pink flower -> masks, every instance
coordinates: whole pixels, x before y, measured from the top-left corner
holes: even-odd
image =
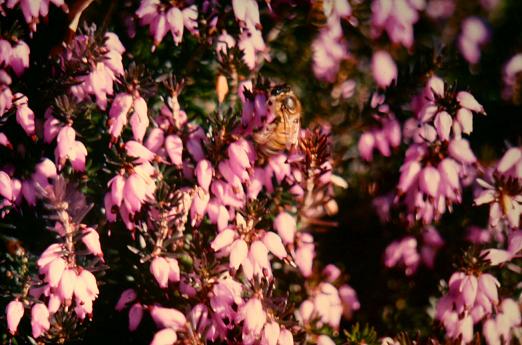
[[[133,113],[130,118],[130,122],[133,134],[134,139],[139,142],[142,142],[147,128],[149,125],[149,120],[147,114],[147,105],[145,101],[142,97],[137,97],[133,103]]]
[[[119,93],[115,98],[109,112],[110,119],[109,120],[109,132],[113,138],[117,138],[120,136],[123,128],[127,122],[127,115],[131,108],[133,100],[131,95],[124,93]]]
[[[166,137],[165,142],[165,148],[169,157],[171,161],[174,165],[181,166],[182,164],[182,160],[183,144],[182,139],[175,135],[170,135]]]
[[[300,238],[298,243],[298,247],[295,253],[294,260],[304,277],[309,277],[312,273],[313,261],[315,254],[315,248],[313,242],[313,237],[309,234],[303,233]]]
[[[413,26],[419,18],[418,11],[423,9],[426,3],[422,2],[409,0],[399,1],[373,0],[371,5],[372,15],[372,32],[374,37],[378,37],[384,29],[393,43],[399,43],[408,48],[413,45]]]
[[[57,293],[61,300],[66,302],[67,304],[71,301],[73,294],[78,278],[76,272],[72,269],[67,268],[63,272],[59,283],[57,289]]]
[[[244,327],[244,332],[250,332],[259,336],[266,322],[266,313],[263,308],[262,304],[260,300],[256,298],[252,298],[240,308],[239,314],[241,319],[244,319],[245,322]]]
[[[8,174],[3,171],[0,170],[0,195],[6,199],[12,201],[13,199],[13,190],[12,183],[11,179]]]
[[[294,341],[292,333],[287,329],[281,329],[280,332],[278,340],[278,345],[293,345],[294,343]]]
[[[284,243],[293,243],[296,231],[296,219],[286,212],[281,212],[274,220],[274,225],[273,223],[274,228],[278,233]]]
[[[13,300],[7,305],[6,310],[6,315],[8,328],[9,332],[13,335],[16,333],[19,323],[24,313],[24,308],[23,303],[17,300]]]
[[[318,36],[314,40],[312,44],[313,60],[313,71],[315,75],[319,80],[323,80],[329,82],[334,82],[340,67],[341,62],[348,57],[347,43],[343,37],[342,29],[339,23],[335,22],[328,25],[320,31]]]
[[[393,60],[387,51],[378,51],[373,54],[372,61],[372,73],[376,82],[379,87],[384,88],[388,87],[393,81],[397,79],[397,68]]]
[[[128,316],[129,318],[129,331],[133,332],[137,329],[141,321],[143,314],[143,306],[139,303],[134,303],[129,310]]]
[[[18,77],[22,75],[25,70],[29,67],[29,59],[30,49],[28,45],[23,41],[19,40],[17,44],[11,50],[10,59],[10,65],[13,70]]]
[[[136,141],[129,141],[125,144],[125,148],[128,155],[132,157],[136,158],[134,162],[140,164],[140,163],[149,162],[154,159],[155,155],[155,154],[140,143]]]
[[[74,170],[79,171],[85,171],[85,160],[87,155],[87,151],[84,145],[80,142],[75,140],[76,136],[76,133],[72,127],[68,125],[63,127],[58,134],[57,139],[57,146],[55,150],[55,155],[58,162],[58,167],[61,169],[67,160],[69,160]]]
[[[325,335],[319,335],[317,339],[317,345],[335,345],[335,342],[329,337]]]
[[[150,314],[152,318],[158,327],[169,327],[175,330],[180,330],[184,328],[186,323],[186,319],[184,314],[177,310],[173,308],[167,308],[156,306],[152,306],[150,309]]]
[[[461,107],[467,108],[468,109],[474,112],[483,114],[485,115],[486,113],[483,106],[468,92],[464,91],[459,91],[456,97],[456,98]]]
[[[241,239],[237,239],[231,244],[230,253],[230,267],[233,268],[237,270],[246,258],[248,253],[248,247],[245,241]]]
[[[92,228],[88,228],[84,230],[84,234],[82,238],[82,241],[85,245],[91,254],[102,257],[103,255],[99,239],[99,235],[97,231]]]
[[[236,232],[230,229],[225,229],[219,233],[212,242],[211,244],[211,248],[216,252],[228,246],[233,242],[236,235]]]
[[[159,331],[155,334],[153,339],[150,345],[171,345],[177,342],[177,337],[176,333],[173,329],[169,328],[166,328]]]
[[[37,303],[32,307],[31,314],[32,337],[37,338],[44,334],[50,327],[49,312],[46,306],[42,303]]]
[[[266,323],[263,329],[262,337],[261,342],[262,345],[277,345],[280,334],[280,327],[278,323],[273,321],[269,323]]]
[[[151,272],[161,288],[167,288],[169,279],[169,270],[170,272],[169,264],[165,258],[157,256],[152,261],[150,265],[150,272]]]
[[[280,236],[273,232],[266,232],[262,240],[267,249],[273,254],[280,259],[282,259],[287,256],[287,253]]]
[[[212,179],[213,171],[212,165],[211,164],[208,160],[204,159],[204,160],[199,161],[196,166],[195,172],[199,184],[204,190],[208,191],[209,189],[210,183]]]
[[[16,93],[14,96],[15,101],[13,102],[16,106],[16,119],[18,123],[24,130],[28,136],[35,136],[35,116],[33,111],[29,108],[28,104],[28,100],[26,96],[20,93]]]
[[[478,63],[481,55],[480,49],[489,39],[489,34],[488,30],[482,21],[476,17],[468,17],[463,21],[462,28],[462,32],[459,38],[458,44],[461,52],[464,57],[469,63],[474,64]]]
[[[132,289],[129,288],[122,292],[118,301],[115,307],[116,311],[122,311],[127,305],[135,300],[137,296],[136,292]]]

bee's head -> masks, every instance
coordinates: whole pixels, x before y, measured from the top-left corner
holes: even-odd
[[[281,94],[286,92],[290,92],[292,90],[285,84],[275,85],[271,90],[271,95],[273,96],[277,96]]]

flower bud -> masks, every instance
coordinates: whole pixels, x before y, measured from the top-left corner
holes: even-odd
[[[220,74],[217,78],[216,85],[216,92],[218,99],[219,104],[220,103],[224,103],[223,102],[229,90],[227,80],[225,76]]]

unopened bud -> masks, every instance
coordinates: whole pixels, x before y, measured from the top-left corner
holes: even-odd
[[[225,76],[220,74],[217,78],[216,85],[216,91],[219,103],[223,103],[223,102],[225,98],[228,93],[229,89],[226,77]]]

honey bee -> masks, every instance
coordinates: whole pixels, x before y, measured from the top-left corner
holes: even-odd
[[[271,89],[269,97],[267,101],[267,111],[275,117],[273,121],[267,124],[259,131],[253,134],[253,140],[258,146],[262,154],[269,157],[298,144],[298,137],[300,128],[301,112],[302,110],[300,102],[292,90],[288,86],[280,85]]]

